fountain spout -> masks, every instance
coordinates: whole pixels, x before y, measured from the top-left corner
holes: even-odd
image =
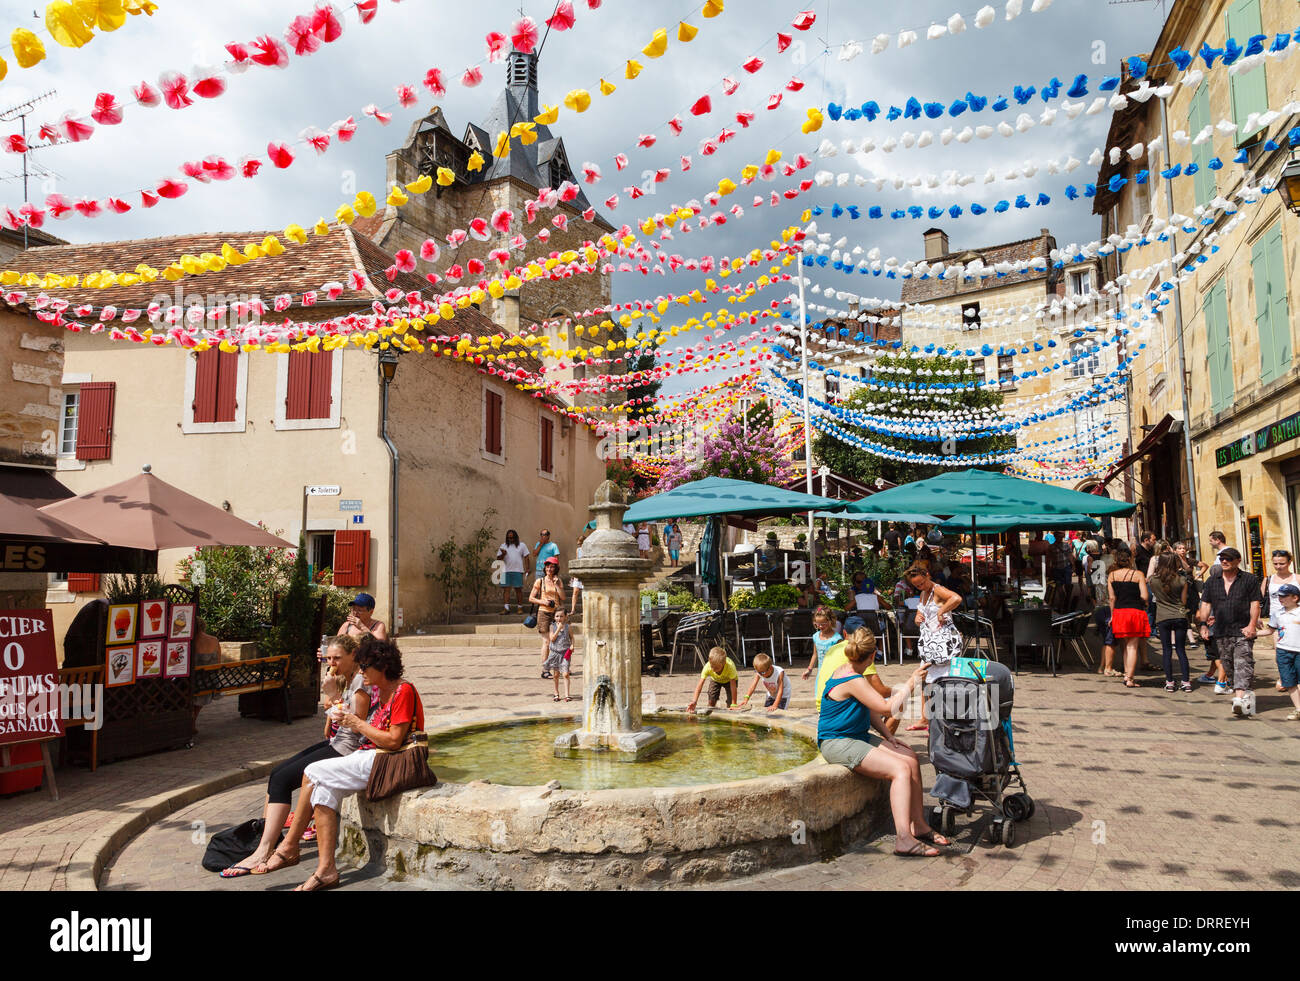
[[[627,504],[622,489],[608,480],[598,488],[591,511],[596,520],[596,529],[584,542],[582,559],[570,564],[570,571],[584,583],[584,713],[580,729],[556,739],[556,753],[563,755],[572,750],[611,750],[636,757],[644,754],[666,737],[662,728],[643,726],[641,712],[641,635],[638,585],[649,570],[650,562],[639,557],[635,539],[620,529]]]

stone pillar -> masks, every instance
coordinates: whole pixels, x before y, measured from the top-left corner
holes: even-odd
[[[642,728],[640,601],[638,586],[652,566],[649,560],[640,559],[635,539],[621,529],[626,503],[622,489],[608,480],[598,487],[591,511],[598,527],[583,543],[583,558],[569,564],[570,572],[584,584],[583,722],[579,730],[557,740],[557,750],[576,748],[603,748],[636,754],[664,737],[663,730]]]

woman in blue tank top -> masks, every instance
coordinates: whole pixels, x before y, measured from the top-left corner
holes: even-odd
[[[847,640],[844,651],[848,662],[835,670],[825,683],[818,725],[818,745],[824,760],[890,783],[890,801],[896,832],[895,854],[933,858],[942,853],[929,845],[950,845],[948,840],[931,829],[924,818],[919,762],[914,752],[895,738],[886,728],[883,717],[897,712],[925,677],[927,667],[924,663],[887,699],[876,692],[862,675],[876,649],[876,638],[871,631],[861,627]]]

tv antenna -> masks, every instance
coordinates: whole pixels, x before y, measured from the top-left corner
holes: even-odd
[[[1168,0],[1108,0],[1109,5],[1122,5],[1143,2],[1151,2],[1159,5],[1161,12],[1162,18],[1167,17],[1167,4]]]
[[[52,98],[57,94],[57,90],[51,89],[27,101],[0,111],[0,121],[8,122],[18,118],[21,122],[21,130],[25,146],[27,133],[26,118],[38,104]],[[22,153],[23,169],[22,175],[24,202],[29,201],[29,148]],[[28,246],[27,224],[23,225],[23,246],[25,250]]]

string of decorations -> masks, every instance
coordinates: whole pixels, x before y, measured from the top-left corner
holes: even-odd
[[[151,0],[54,0],[46,5],[44,17],[45,34],[61,46],[77,49],[83,47],[94,39],[96,30],[103,32],[113,32],[124,26],[128,15],[135,16],[143,14],[151,17],[159,7]],[[14,28],[9,36],[9,50],[20,69],[32,68],[46,59],[46,49],[40,35],[27,28]],[[0,81],[8,75],[8,64],[6,58],[0,57]]]

